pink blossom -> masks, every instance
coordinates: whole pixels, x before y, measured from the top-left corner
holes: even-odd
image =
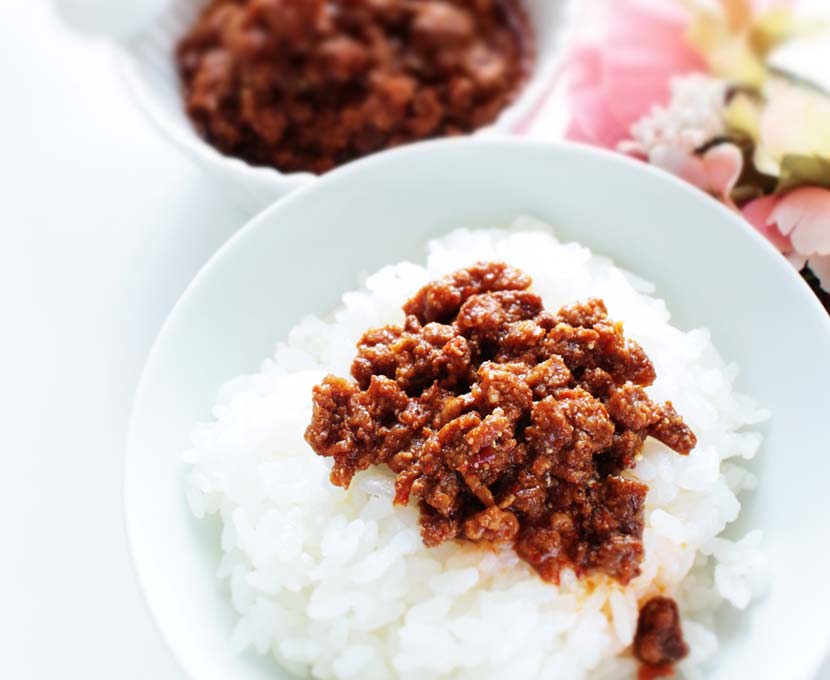
[[[569,64],[572,120],[566,136],[571,139],[615,149],[619,142],[629,137],[631,126],[656,105],[666,105],[670,97],[669,81],[672,77],[693,72],[706,72],[705,62],[688,44],[684,37],[689,25],[689,17],[667,6],[641,3],[634,0],[614,0],[605,33],[601,41],[579,47],[572,54]]]
[[[830,191],[819,187],[801,187],[786,194],[778,203],[768,218],[770,222],[776,223],[782,234],[789,236],[796,252],[807,254],[817,254],[826,255],[830,254]]]
[[[701,155],[672,146],[660,145],[653,148],[648,157],[650,163],[679,177],[731,205],[730,194],[740,176],[743,165],[743,155],[738,147],[730,143],[722,143],[711,148]]]
[[[742,214],[755,228],[772,242],[799,269],[807,263],[819,279],[823,289],[830,290],[830,190],[819,187],[809,186],[795,189],[781,196],[767,196],[752,201],[743,208]]]
[[[793,251],[792,244],[788,236],[783,235],[774,222],[770,221],[770,217],[778,202],[780,197],[772,196],[765,196],[749,202],[742,210],[743,217],[758,231],[765,237],[782,253],[788,255]]]

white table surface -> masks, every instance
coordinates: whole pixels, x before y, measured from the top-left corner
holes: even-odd
[[[0,678],[83,678],[87,680],[173,679],[182,677],[144,608],[131,568],[123,528],[121,481],[123,446],[131,398],[144,359],[159,328],[181,291],[208,257],[249,217],[226,198],[222,188],[159,137],[133,105],[122,87],[105,44],[76,37],[62,27],[44,0],[0,0],[0,277],[0,407],[2,546],[0,565],[0,632],[5,640],[0,658]],[[830,680],[830,666],[820,676]]]

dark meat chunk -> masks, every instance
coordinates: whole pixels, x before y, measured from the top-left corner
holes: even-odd
[[[528,319],[507,324],[498,338],[499,349],[494,358],[496,362],[507,363],[516,361],[527,364],[535,364],[541,354],[543,342],[546,334],[545,330],[539,326],[535,319]]]
[[[411,299],[403,307],[405,314],[414,316],[423,324],[435,321],[449,322],[457,315],[462,305],[472,296],[500,291],[523,291],[531,285],[531,279],[521,271],[501,263],[480,263],[470,268],[458,271],[438,281],[426,285]]]
[[[336,36],[323,40],[319,45],[317,59],[322,71],[337,82],[347,82],[365,74],[370,62],[370,56],[367,49],[359,42],[347,36]],[[271,143],[277,142],[279,138],[272,140],[265,140]]]
[[[434,481],[432,488],[424,494],[424,502],[444,517],[452,517],[457,515],[463,500],[462,491],[462,483],[457,473],[451,471],[447,471]]]
[[[482,422],[467,434],[466,441],[469,453],[466,460],[456,462],[457,468],[465,475],[475,475],[487,486],[496,482],[507,469],[523,462],[524,450],[517,450],[518,444],[515,438],[515,422],[502,413],[495,412],[486,416]],[[492,503],[492,494],[487,490],[487,500],[480,498],[487,506]]]
[[[475,514],[464,522],[464,534],[467,539],[474,541],[507,542],[515,538],[519,530],[519,521],[514,513],[508,510],[502,510],[494,506]]]
[[[592,328],[598,323],[607,319],[607,309],[603,301],[597,298],[589,298],[588,300],[564,306],[559,310],[556,316],[559,321],[573,327]]]
[[[480,366],[477,375],[478,380],[472,392],[481,410],[485,412],[492,412],[497,409],[501,409],[503,413],[514,421],[530,410],[533,403],[533,393],[522,375],[528,368],[523,364],[499,364],[487,361]]]
[[[653,365],[641,347],[635,342],[624,337],[621,323],[612,323],[608,318],[606,308],[602,300],[592,298],[586,301],[566,306],[559,311],[555,318],[562,327],[555,333],[556,325],[548,336],[550,342],[563,357],[571,368],[583,367],[588,369],[601,368],[619,384],[629,381],[642,386],[650,386],[656,377]]]
[[[448,517],[440,514],[425,502],[421,502],[420,506],[421,518],[421,534],[424,544],[428,547],[434,547],[444,542],[458,537],[461,531],[461,523],[458,516]]]
[[[311,424],[306,433],[306,440],[318,454],[335,459],[335,466],[331,474],[331,482],[339,486],[348,487],[355,473],[368,468],[375,462],[375,453],[371,446],[374,439],[376,424],[362,402],[360,390],[355,385],[344,379],[328,376],[321,385],[314,388],[314,410]]]
[[[696,445],[697,441],[696,436],[684,422],[674,408],[671,402],[667,402],[658,408],[659,414],[659,420],[647,429],[649,434],[680,454],[688,455]]]
[[[616,383],[621,385],[628,381],[643,386],[648,386],[652,384],[656,376],[652,363],[639,345],[635,342],[624,337],[621,323],[613,323],[606,319],[598,322],[594,325],[594,329],[599,335],[598,345],[599,351],[598,365],[611,375]]]
[[[428,324],[422,328],[415,317],[409,317],[403,330],[391,328],[375,329],[366,333],[358,344],[358,354],[352,366],[352,374],[362,387],[367,386],[372,376],[381,375],[394,379],[406,390],[423,389],[437,380],[450,385],[467,380],[471,359],[470,349],[465,338],[458,335],[453,327],[434,323]]]
[[[306,439],[318,454],[336,459],[331,475],[332,482],[339,486],[348,487],[355,473],[376,464],[387,462],[390,457],[405,448],[412,439],[413,430],[398,419],[410,406],[410,401],[395,382],[383,377],[373,377],[367,390],[362,392],[352,382],[329,375],[320,386],[314,387],[314,407],[313,420],[306,433]]]
[[[547,512],[548,486],[544,479],[533,474],[531,470],[523,468],[518,471],[515,480],[511,481],[504,496],[499,502],[499,507],[510,507],[522,516],[532,519],[539,519]]]
[[[431,48],[439,49],[444,46],[468,43],[475,36],[475,25],[472,15],[452,3],[435,0],[429,0],[418,5],[411,29],[414,39],[421,45]]]
[[[640,574],[640,564],[644,555],[643,541],[638,537],[621,534],[612,534],[611,536],[591,549],[585,562],[583,568],[586,572],[595,571],[606,574],[618,580],[622,585],[626,585]]]
[[[613,378],[609,373],[600,368],[594,368],[583,371],[580,380],[581,386],[594,396],[607,401],[611,395],[615,385]]]
[[[634,467],[637,457],[642,450],[646,433],[621,428],[616,431],[613,437],[612,444],[609,448],[605,450],[597,461],[598,468],[606,475],[615,475],[627,469]]]
[[[419,401],[425,410],[431,414],[431,425],[432,429],[438,429],[476,407],[476,399],[470,392],[456,396],[454,392],[441,388],[436,383],[430,388],[425,391]]]
[[[589,444],[592,453],[596,453],[612,445],[614,430],[614,425],[603,402],[595,398],[588,392],[580,387],[560,390],[555,397],[564,410],[566,416],[571,424],[583,434]]]
[[[503,87],[509,74],[509,65],[501,53],[479,40],[465,53],[463,62],[464,70],[473,82],[484,92],[497,90]]]
[[[653,597],[640,610],[634,642],[634,653],[638,660],[650,667],[668,667],[686,657],[689,650],[683,636],[678,609],[675,600],[664,597]]]
[[[292,47],[297,51],[304,49],[314,37],[323,31],[326,21],[324,0],[307,0],[300,2],[293,0],[250,0],[247,18],[240,8],[240,16],[246,19],[267,28],[273,38],[284,41],[288,47]],[[222,2],[211,5],[221,7]]]
[[[536,52],[531,27],[520,0],[469,2],[465,0],[210,0],[179,44],[176,53],[186,111],[200,135],[220,151],[259,166],[270,166],[286,172],[322,172],[366,154],[426,138],[465,134],[493,122],[514,99],[529,73]]]
[[[559,452],[570,446],[574,439],[574,428],[566,413],[564,406],[554,397],[548,397],[533,404],[530,424],[525,430],[524,435],[532,453],[540,458],[551,459]],[[537,474],[541,474],[546,470],[542,470]]]
[[[455,320],[455,324],[461,333],[466,336],[473,333],[492,339],[502,338],[511,323],[534,319],[542,309],[541,299],[531,292],[507,290],[475,295],[468,298],[461,307]]]
[[[193,110],[203,112],[208,115],[220,113],[222,106],[232,94],[234,83],[233,63],[229,56],[226,52],[217,50],[205,54],[202,60],[202,66],[194,78],[194,92],[190,104]],[[235,130],[229,134],[236,135]]]
[[[617,476],[610,476],[605,478],[599,486],[600,503],[594,506],[589,526],[592,534],[597,537],[606,537],[614,534],[641,535],[644,527],[643,510],[648,487],[646,485]]]
[[[616,423],[632,430],[643,430],[654,424],[661,418],[661,414],[657,407],[651,401],[643,388],[630,382],[626,382],[625,384],[614,390],[607,402],[608,411]]]
[[[572,374],[561,357],[557,355],[553,355],[532,367],[527,376],[527,384],[533,391],[534,398],[541,400],[556,393],[558,389],[568,386],[573,378]]]
[[[589,539],[587,543],[590,548],[584,555],[583,568],[587,571],[598,571],[612,576],[624,585],[639,575],[644,550],[641,538],[644,526],[643,511],[647,488],[644,484],[609,475],[594,490],[598,498],[590,504],[590,515],[584,520],[583,529]]]
[[[579,369],[592,368],[596,365],[596,354],[599,338],[599,334],[592,329],[571,326],[563,323],[559,323],[549,331],[545,341],[545,350],[548,355],[559,356],[572,373]]]
[[[553,583],[558,583],[561,569],[568,564],[570,560],[563,542],[561,533],[553,527],[542,525],[530,525],[522,528],[516,540],[515,547],[518,556],[535,568],[544,579]]]
[[[357,345],[358,354],[353,363],[351,373],[361,387],[365,389],[373,376],[383,376],[394,379],[399,360],[393,348],[403,333],[403,329],[388,326],[382,328],[372,329],[366,332]]]
[[[601,299],[566,306],[554,315],[544,310],[540,298],[527,290],[531,280],[520,271],[498,263],[481,263],[424,286],[405,306],[405,325],[368,330],[360,340],[352,370],[355,382],[329,376],[313,393],[314,413],[305,437],[317,454],[334,458],[332,482],[347,487],[356,472],[385,463],[395,474],[395,504],[418,500],[423,541],[431,547],[452,539],[499,543],[512,542],[518,555],[534,567],[543,579],[558,583],[562,569],[571,568],[579,577],[600,572],[626,585],[639,574],[643,555],[644,506],[648,487],[622,474],[634,466],[647,436],[654,436],[681,453],[689,453],[696,439],[670,404],[654,404],[643,387],[653,379],[653,367],[639,346],[624,337],[621,325],[609,320]]]
[[[619,382],[630,381],[643,386],[649,386],[653,384],[656,378],[656,373],[652,363],[641,346],[632,340],[626,340],[624,347],[617,355],[611,369]]]

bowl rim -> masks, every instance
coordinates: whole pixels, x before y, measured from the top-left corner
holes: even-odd
[[[712,209],[762,247],[770,264],[793,278],[801,296],[808,296],[807,308],[830,340],[830,317],[807,283],[771,243],[732,210],[692,185],[664,171],[621,154],[579,142],[561,141],[544,141],[512,137],[492,138],[454,138],[422,141],[403,147],[385,150],[339,167],[321,177],[319,182],[309,183],[272,204],[249,220],[228,238],[202,266],[180,295],[163,322],[143,364],[131,404],[122,463],[122,507],[127,546],[131,566],[145,606],[155,627],[179,668],[189,677],[194,677],[184,656],[174,644],[161,615],[156,610],[137,555],[136,532],[133,525],[138,521],[131,507],[130,474],[131,461],[136,457],[135,446],[139,407],[146,399],[149,368],[155,361],[183,310],[204,280],[211,276],[219,261],[231,255],[234,248],[257,230],[264,228],[286,205],[303,200],[307,194],[323,190],[330,183],[339,182],[342,177],[361,170],[364,166],[383,165],[392,157],[427,154],[436,147],[486,146],[495,149],[507,147],[546,149],[553,153],[572,153],[593,156],[603,163],[616,164],[652,177],[661,182],[709,203]],[[830,653],[830,635],[823,648],[812,649],[804,666],[814,678]]]
[[[198,162],[220,172],[231,173],[254,192],[258,186],[282,194],[288,192],[323,176],[312,172],[284,172],[271,166],[257,166],[237,157],[224,154],[199,136],[190,123],[185,127],[172,120],[158,103],[141,75],[140,61],[132,53],[131,44],[145,33],[143,31],[128,40],[115,45],[114,53],[117,70],[132,100],[160,133],[182,151],[193,156]],[[578,7],[578,0],[556,0],[560,5],[558,12],[559,22],[556,27],[546,30],[555,44],[539,59],[537,38],[537,52],[533,67],[514,98],[499,114],[493,122],[465,136],[477,138],[519,133],[525,125],[548,100],[562,72],[570,46],[575,36],[576,15]],[[392,149],[385,149],[356,160],[380,154]],[[443,139],[418,140],[407,145]]]

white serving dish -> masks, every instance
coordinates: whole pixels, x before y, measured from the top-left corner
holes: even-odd
[[[156,622],[188,677],[200,680],[287,678],[273,662],[250,653],[234,657],[228,641],[236,617],[216,574],[219,527],[193,519],[184,499],[182,454],[194,423],[208,419],[219,385],[234,376],[255,371],[292,326],[308,313],[324,315],[336,306],[343,291],[352,289],[359,274],[403,259],[423,259],[425,241],[456,227],[504,226],[519,214],[531,213],[555,225],[562,239],[579,241],[656,284],[680,328],[708,327],[725,358],[740,362],[739,389],[773,411],[764,446],[754,465],[760,487],[745,498],[739,528],[761,527],[773,574],[768,594],[745,612],[725,612],[720,621],[721,647],[709,680],[811,680],[824,657],[828,643],[827,613],[830,609],[827,481],[830,477],[830,435],[826,415],[830,367],[830,319],[804,282],[772,246],[733,213],[694,188],[654,168],[617,155],[577,145],[482,139],[430,142],[379,154],[334,171],[278,202],[237,233],[202,270],[171,313],[149,357],[136,395],[125,465],[125,499],[129,541],[139,580]]]
[[[175,45],[191,24],[207,0],[169,0],[164,10],[138,33],[118,44],[118,58],[121,70],[135,101],[165,136],[226,184],[244,208],[253,212],[263,208],[281,196],[313,179],[314,175],[307,173],[282,173],[271,168],[255,167],[241,160],[223,155],[199,137],[184,111],[179,79],[173,56]],[[478,131],[478,135],[520,132],[535,114],[552,86],[561,63],[568,26],[572,23],[576,3],[571,0],[524,0],[536,33],[537,57],[533,72],[517,98],[501,115],[494,124]]]

